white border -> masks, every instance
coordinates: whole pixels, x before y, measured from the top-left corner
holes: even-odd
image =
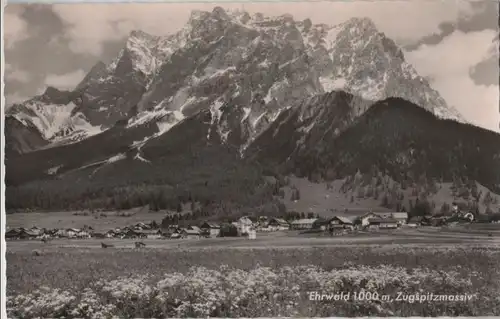
[[[0,81],[1,95],[0,99],[1,105],[1,111],[0,128],[3,130],[0,138],[0,159],[1,157],[0,172],[1,181],[0,188],[0,210],[0,232],[1,236],[0,243],[1,258],[0,269],[1,273],[0,282],[0,298],[1,302],[0,313],[0,318],[7,318],[6,307],[6,245],[4,236],[6,223],[5,200],[5,135],[5,115],[4,117],[5,106],[4,87],[5,89],[4,78],[5,73],[4,68],[5,64],[4,45],[4,8],[7,4],[6,0],[1,0],[0,13],[2,24],[0,28],[0,44],[1,54],[0,63],[1,77]],[[144,3],[180,3],[185,2],[192,3],[217,2],[221,3],[240,2],[306,2],[302,0],[253,0],[249,1],[243,0],[218,0],[214,1],[190,0],[179,1],[173,0],[137,0],[133,1],[115,0],[107,0],[103,1],[97,0],[78,0],[48,1],[12,0],[8,3],[100,3],[104,2],[111,3],[137,2]],[[480,316],[478,317],[435,317],[438,318],[454,319],[463,318],[499,318],[494,316]],[[388,317],[355,317],[358,318],[377,318],[384,319]],[[425,317],[403,317],[406,319],[427,318]],[[321,0],[307,0],[307,2],[324,2]],[[334,319],[345,319],[342,317],[326,317]],[[393,318],[404,318],[402,317],[390,317]],[[386,1],[384,0],[373,0],[376,1]],[[325,319],[325,317],[321,317],[321,319]]]
[[[6,0],[0,0],[0,11],[1,13],[0,18],[2,22],[0,28],[0,35],[1,39],[0,42],[1,56],[0,60],[1,65],[0,67],[1,71],[0,88],[1,94],[0,98],[1,112],[0,127],[3,131],[0,135],[0,156],[1,160],[0,167],[0,176],[1,180],[0,195],[0,225],[1,229],[0,231],[1,237],[0,241],[1,263],[0,269],[1,273],[0,282],[0,300],[1,304],[0,309],[0,318],[7,318],[6,307],[6,246],[4,234],[5,234],[6,219],[5,206],[5,155],[4,153],[5,149],[5,138],[4,134],[5,130],[5,118],[4,114],[5,108],[5,104],[4,91],[5,87],[4,83],[5,65],[4,42],[4,8],[6,4]]]

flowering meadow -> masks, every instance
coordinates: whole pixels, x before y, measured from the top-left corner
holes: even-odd
[[[500,252],[492,249],[450,249],[446,250],[385,248],[375,249],[329,247],[317,250],[263,249],[257,250],[171,251],[148,250],[138,251],[116,251],[106,254],[101,251],[88,251],[47,254],[39,256],[7,254],[8,274],[8,295],[7,306],[9,318],[137,318],[193,317],[336,316],[454,316],[500,315],[500,273],[499,268]],[[376,299],[364,300],[310,300],[309,292],[324,294],[364,291],[396,297],[398,293],[410,294],[473,295],[469,301],[435,301],[413,302]],[[23,274],[33,280],[31,287],[19,278]],[[27,265],[18,264],[23,259]],[[418,255],[425,259],[414,258]]]

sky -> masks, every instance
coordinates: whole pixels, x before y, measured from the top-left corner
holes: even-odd
[[[406,60],[413,65],[419,74],[430,80],[432,86],[471,123],[500,133],[498,44],[492,41],[498,38],[498,1],[422,0],[394,0],[362,1],[337,1],[225,3],[127,3],[103,4],[96,3],[46,4],[23,4],[9,3],[5,8],[4,16],[5,64],[5,96],[7,105],[25,100],[44,91],[47,86],[54,86],[61,89],[72,89],[99,60],[108,63],[118,54],[131,30],[140,30],[156,35],[166,35],[176,32],[186,23],[192,10],[211,10],[216,6],[231,9],[243,9],[251,13],[259,12],[273,16],[288,13],[298,20],[309,18],[315,23],[337,24],[353,17],[370,17],[378,28],[403,48]]]

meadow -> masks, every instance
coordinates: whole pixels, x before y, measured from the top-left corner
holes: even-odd
[[[188,249],[180,248],[162,249],[101,249],[81,248],[45,250],[40,256],[34,256],[28,251],[7,251],[7,305],[10,318],[60,317],[69,318],[197,317],[330,316],[455,316],[500,315],[500,249],[491,247],[443,246],[372,245],[368,246],[329,246],[321,247],[241,249],[210,248]],[[309,300],[308,292],[325,293],[370,292],[395,297],[398,293],[413,294],[470,294],[473,299],[466,301],[435,301],[417,302],[386,300]]]

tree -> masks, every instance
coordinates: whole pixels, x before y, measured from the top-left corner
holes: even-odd
[[[486,205],[485,213],[489,215],[492,215],[493,213],[493,211],[489,205],[487,207]]]
[[[300,192],[297,188],[296,190],[296,200],[300,200],[301,197]]]
[[[180,213],[181,212],[183,211],[183,208],[181,203],[179,202],[178,202],[176,207],[176,211]]]
[[[450,213],[451,209],[450,205],[447,203],[443,203],[443,205],[441,207],[440,212],[444,215],[448,215]]]
[[[492,192],[488,192],[483,199],[483,203],[486,207],[487,206],[492,203],[492,198],[493,200],[491,193]]]
[[[278,196],[283,199],[285,198],[285,191],[282,189],[280,189],[278,193]]]
[[[388,196],[385,193],[384,196],[383,196],[381,205],[386,208],[390,208]]]
[[[426,200],[422,200],[415,203],[415,204],[409,215],[412,217],[417,216],[423,216],[430,215],[432,212],[432,207],[430,202]]]
[[[361,186],[358,190],[358,192],[357,197],[362,199],[363,197],[364,199],[365,193],[364,187]]]

